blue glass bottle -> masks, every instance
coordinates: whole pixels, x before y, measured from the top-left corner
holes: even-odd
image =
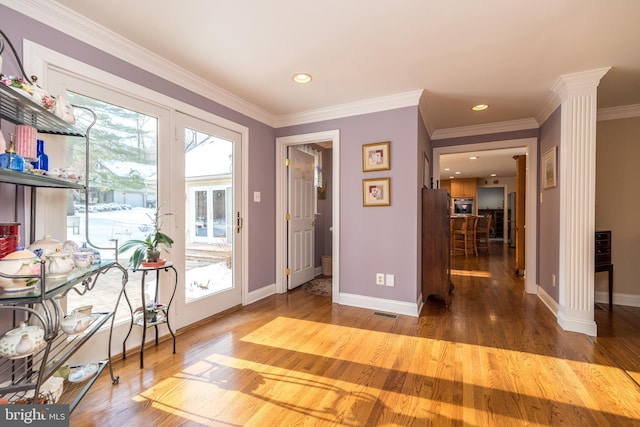
[[[48,172],[48,156],[44,150],[44,141],[39,139],[37,141],[37,150],[36,161],[31,163],[35,169],[43,170]]]
[[[24,159],[19,155],[15,152],[13,134],[10,134],[10,141],[9,145],[4,153],[0,155],[0,168],[10,169],[15,171],[24,172]]]

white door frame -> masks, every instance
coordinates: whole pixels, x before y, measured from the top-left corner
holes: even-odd
[[[525,253],[525,292],[532,294],[537,294],[537,273],[538,269],[537,262],[537,207],[538,193],[537,189],[538,177],[538,169],[537,138],[524,138],[511,140],[443,147],[433,148],[433,175],[435,180],[440,180],[439,171],[440,154],[460,153],[471,151],[490,150],[507,148],[526,147],[527,151],[527,157],[526,166],[527,170],[526,183],[526,220],[525,237],[526,246]]]
[[[332,141],[332,251],[332,302],[339,303],[339,268],[340,256],[339,252],[340,232],[340,208],[339,204],[340,196],[340,180],[339,176],[340,166],[340,144],[339,129],[321,132],[295,135],[284,137],[276,138],[276,272],[276,293],[283,293],[287,292],[285,268],[286,268],[287,248],[286,223],[285,218],[286,212],[286,187],[287,183],[285,162],[288,146],[295,145]]]

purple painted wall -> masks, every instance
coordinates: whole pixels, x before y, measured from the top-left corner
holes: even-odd
[[[559,286],[552,287],[552,273],[558,277],[559,267],[559,230],[560,208],[560,186],[559,175],[558,173],[557,187],[543,190],[539,182],[539,189],[542,194],[543,200],[539,205],[539,227],[538,231],[539,247],[545,250],[539,250],[538,259],[538,283],[555,301],[559,301]],[[561,118],[561,108],[558,108],[542,125],[540,129],[539,152],[539,160],[548,149],[560,146]],[[558,158],[557,165],[559,166],[561,153],[558,148]],[[540,161],[538,167],[540,171]]]
[[[340,133],[340,248],[341,252],[340,275],[341,292],[412,303],[416,303],[416,291],[419,280],[416,248],[418,236],[418,169],[416,165],[419,114],[417,106],[277,129],[275,135],[279,137],[338,129]],[[391,205],[384,207],[363,207],[362,194],[362,180],[366,178],[377,178],[390,177],[391,191],[390,195]],[[390,151],[391,169],[386,171],[362,172],[362,144],[390,141]],[[395,287],[384,287],[375,284],[375,273],[395,274]]]
[[[249,194],[259,190],[262,194],[262,203],[251,203],[247,206],[249,219],[246,223],[249,234],[249,266],[248,289],[252,291],[273,283],[275,279],[275,231],[273,226],[275,219],[275,165],[274,132],[272,128],[257,121],[139,68],[58,31],[4,6],[0,5],[0,26],[15,46],[21,56],[23,39],[27,39],[78,60],[216,115],[245,126],[249,129],[249,142],[244,147],[249,150],[248,180]],[[8,69],[11,61],[8,47],[2,55]],[[6,122],[2,122],[0,126],[5,130]]]

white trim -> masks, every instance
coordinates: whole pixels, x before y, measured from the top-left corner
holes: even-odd
[[[544,104],[542,109],[535,118],[538,123],[541,124],[545,123],[546,121],[561,104],[560,100],[556,93],[552,92],[548,97]]]
[[[400,301],[384,299],[373,297],[351,294],[345,293],[341,293],[339,298],[341,304],[349,306],[358,307],[378,311],[387,312],[416,317],[419,316],[418,304]]]
[[[577,316],[569,316],[560,309],[557,314],[557,320],[562,329],[568,331],[581,333],[585,334],[589,336],[597,336],[597,327],[595,321],[584,320]]]
[[[552,314],[557,317],[559,308],[557,301],[554,300],[542,287],[538,287],[537,291],[537,295],[540,300],[544,303]]]
[[[340,234],[340,137],[339,129],[327,131],[276,138],[276,222],[275,226],[276,232],[276,279],[275,292],[284,294],[287,290],[286,277],[285,273],[287,254],[287,244],[285,217],[287,211],[286,194],[286,168],[284,163],[288,146],[308,143],[332,141],[332,226],[332,302],[340,303],[339,290],[340,254],[339,250]]]
[[[613,301],[614,305],[619,305],[633,307],[640,307],[640,295],[615,293],[614,291],[613,297]],[[608,291],[595,291],[595,301],[598,303],[603,303],[608,305],[609,300],[609,296]]]
[[[408,92],[363,100],[309,111],[300,113],[296,113],[277,117],[275,123],[276,128],[323,121],[328,120],[383,111],[413,106],[418,106],[422,90],[418,90]]]
[[[536,276],[537,268],[537,222],[537,196],[538,170],[537,166],[538,158],[537,146],[538,142],[537,138],[523,138],[518,139],[452,146],[433,148],[433,177],[436,182],[440,180],[439,169],[440,154],[461,153],[469,151],[490,150],[507,148],[526,147],[527,151],[526,169],[527,167],[526,188],[527,193],[526,202],[526,218],[528,218],[525,231],[525,240],[526,244],[525,255],[526,270],[534,273],[525,275],[525,292],[535,294],[537,290]]]
[[[454,128],[438,129],[433,132],[431,139],[434,140],[481,135],[515,131],[534,129],[539,128],[539,123],[533,118],[524,119],[467,126]]]
[[[0,0],[0,3],[49,26],[54,22],[56,29],[148,72],[158,76],[240,113],[273,127],[276,118],[270,113],[219,87],[177,65],[134,43],[79,14],[74,11],[49,0],[23,0],[19,2]]]
[[[246,304],[243,300],[243,305],[251,304],[275,294],[276,287],[275,283],[260,288],[256,290],[252,291],[248,293],[246,299]]]
[[[640,104],[634,104],[625,106],[615,107],[599,109],[597,113],[597,121],[603,121],[619,119],[631,118],[640,117]]]

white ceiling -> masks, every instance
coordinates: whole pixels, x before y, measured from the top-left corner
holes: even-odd
[[[425,90],[430,131],[540,117],[552,98],[551,88],[561,75],[612,66],[598,88],[598,108],[605,108],[640,104],[640,0],[481,0],[321,0],[241,0],[112,0],[106,1],[56,0],[62,5],[106,28],[276,118],[293,117],[373,99]],[[296,72],[311,72],[314,81],[305,85],[294,84],[291,77]],[[490,109],[473,113],[469,107],[479,103],[490,104]],[[45,0],[27,0],[33,4],[55,4]]]

